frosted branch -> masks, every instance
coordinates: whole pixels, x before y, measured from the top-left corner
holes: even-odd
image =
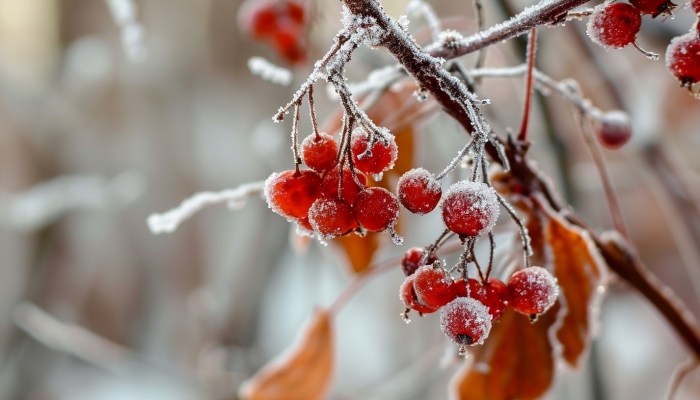
[[[121,29],[121,39],[124,50],[129,60],[133,63],[139,63],[144,62],[148,54],[148,50],[144,42],[144,31],[142,26],[138,21],[136,17],[136,6],[132,0],[105,0],[108,5],[115,23]]]
[[[423,17],[430,29],[433,41],[438,41],[441,31],[442,31],[440,21],[431,5],[421,0],[410,0],[406,7],[406,12],[410,15],[419,15]]]
[[[280,67],[262,57],[251,57],[247,63],[249,69],[252,74],[256,75],[269,82],[283,86],[289,86],[292,82],[293,75],[290,70]]]
[[[206,207],[226,203],[230,209],[239,209],[244,206],[248,198],[262,193],[264,188],[264,181],[250,183],[243,184],[234,189],[225,190],[220,192],[205,192],[197,193],[191,197],[185,200],[177,207],[161,214],[151,214],[147,221],[149,228],[153,234],[168,233],[174,232],[180,224],[191,217],[199,211]]]

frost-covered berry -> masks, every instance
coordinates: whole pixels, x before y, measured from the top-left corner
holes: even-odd
[[[423,314],[428,314],[437,311],[440,307],[430,307],[423,304],[419,301],[416,295],[414,288],[414,276],[408,276],[403,283],[400,288],[400,298],[408,308],[409,308]]]
[[[426,265],[421,267],[414,273],[414,288],[418,299],[421,303],[431,307],[441,307],[453,300],[456,296],[452,279],[444,268],[436,265]]]
[[[363,186],[358,185],[353,178],[351,170],[346,165],[343,169],[343,181],[342,194],[341,199],[352,205],[360,191],[362,191],[367,181],[365,175],[356,170],[357,179]],[[330,198],[338,198],[339,170],[337,165],[325,174],[323,180],[323,195]]]
[[[463,346],[476,345],[483,344],[484,340],[488,337],[491,327],[491,316],[486,306],[474,298],[464,297],[459,297],[449,303],[442,309],[440,317],[440,323],[442,332],[454,342]]]
[[[301,219],[306,218],[310,207],[321,195],[321,178],[315,172],[308,170],[299,171],[295,170],[289,170],[281,173],[274,173],[266,180],[264,188],[264,194],[270,208],[275,212],[289,219]]]
[[[621,147],[628,142],[632,135],[631,124],[628,114],[622,111],[614,110],[605,113],[595,121],[594,130],[598,139],[603,146],[610,149],[616,149]]]
[[[391,228],[396,224],[399,214],[399,204],[398,200],[394,194],[383,188],[377,187],[370,187],[363,190],[358,194],[353,206],[357,221],[361,226],[370,231],[381,232]]]
[[[587,32],[592,41],[608,49],[615,49],[624,47],[634,42],[641,27],[641,12],[631,5],[624,3],[613,3],[611,4],[604,4],[597,7],[590,18],[587,27]]]
[[[355,227],[355,217],[352,207],[344,201],[334,198],[326,198],[324,197],[319,199],[313,204],[309,210],[309,221],[313,228],[317,232],[324,238],[328,239],[348,233]]]
[[[555,303],[559,293],[559,289],[555,277],[545,269],[540,267],[531,267],[515,272],[511,277],[507,286],[507,299],[510,305],[517,311],[524,314],[532,316],[536,316],[545,312]]]
[[[393,135],[387,134],[383,137],[374,136],[375,141],[371,148],[371,152],[367,152],[370,137],[364,128],[356,128],[351,135],[351,143],[350,143],[353,162],[356,168],[365,173],[370,174],[379,174],[392,168],[398,156],[398,151]]]
[[[690,3],[690,7],[693,9],[695,13],[700,15],[700,0],[692,0]]]
[[[316,172],[321,173],[331,169],[335,165],[338,148],[337,144],[331,135],[324,133],[319,133],[318,135],[314,134],[310,135],[304,139],[301,145],[301,152],[303,160],[308,167]]]
[[[481,182],[460,181],[452,185],[445,195],[442,205],[442,218],[447,228],[461,236],[477,236],[491,230],[495,224],[499,214],[499,206],[497,196],[494,189]]]
[[[406,276],[412,276],[418,268],[424,265],[432,265],[435,261],[439,261],[437,257],[433,254],[429,254],[423,262],[423,260],[426,254],[425,248],[419,247],[413,247],[406,252],[403,256],[401,262],[401,266],[403,271]]]
[[[398,181],[397,192],[402,205],[411,212],[417,214],[425,214],[431,212],[437,205],[442,195],[442,190],[439,182],[434,175],[422,168],[417,168],[404,173]]]
[[[678,37],[674,38],[668,46],[665,57],[667,69],[685,86],[689,86],[700,81],[700,32],[694,31]]]
[[[467,285],[462,278],[454,280],[455,290],[458,297],[470,297],[479,301],[488,308],[493,320],[497,319],[506,310],[506,285],[500,280],[490,277],[484,286],[478,279],[468,279]]]
[[[660,15],[672,15],[672,11],[678,6],[669,0],[629,0],[630,4],[644,14],[648,14],[655,18]]]

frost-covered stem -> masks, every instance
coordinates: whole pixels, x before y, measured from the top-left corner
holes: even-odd
[[[421,262],[425,262],[431,254],[434,254],[439,248],[442,243],[449,237],[450,237],[452,232],[448,229],[445,229],[435,241],[430,245],[426,247],[426,251],[422,258]]]
[[[585,9],[580,11],[571,11],[567,13],[566,20],[568,21],[575,20],[581,20],[585,17],[591,16],[593,14],[594,10],[595,9],[590,8],[589,9]]]
[[[535,61],[537,49],[537,28],[533,28],[530,32],[528,37],[527,56],[527,71],[525,81],[524,103],[521,124],[518,136],[518,140],[522,141],[526,141],[531,106],[533,94],[533,78],[535,65]]]
[[[474,263],[482,285],[486,285],[486,279],[480,265],[478,261],[475,253],[474,250],[476,242],[476,238],[475,239],[474,237],[470,243],[469,250],[471,259]]]
[[[295,166],[298,173],[299,166],[302,162],[300,155],[299,157],[298,134],[298,125],[300,118],[300,104],[296,104],[294,110],[294,116],[291,135],[292,137],[292,148]]]
[[[486,274],[486,280],[487,282],[489,278],[493,268],[493,264],[495,249],[496,245],[495,244],[494,236],[492,231],[489,231],[488,233],[490,248],[489,258],[489,262]]]
[[[310,115],[311,120],[315,136],[315,140],[317,141],[321,139],[319,131],[317,118],[315,110],[315,104],[313,94],[313,85],[310,85],[308,92],[308,99],[309,103]]]
[[[483,9],[482,5],[481,0],[474,0],[475,13],[476,17],[477,24],[477,28],[479,32],[483,31],[484,27],[484,22]],[[481,68],[485,59],[485,49],[480,49],[477,55],[477,58],[475,62],[475,68]],[[479,83],[478,81],[475,81],[475,85]]]
[[[471,149],[473,145],[473,140],[470,140],[465,146],[458,154],[442,172],[436,176],[436,180],[440,180],[455,169],[456,167],[460,165],[463,160],[468,156]]]
[[[531,242],[530,238],[529,233],[523,222],[520,220],[515,211],[512,207],[500,194],[496,192],[497,198],[500,204],[504,207],[511,218],[516,224],[518,227],[524,253],[524,267],[529,269],[530,265],[530,257],[532,253]]]
[[[438,41],[440,34],[442,30],[440,21],[431,5],[421,0],[410,0],[406,7],[407,13],[410,14],[420,14],[424,18],[430,29],[433,41]]]

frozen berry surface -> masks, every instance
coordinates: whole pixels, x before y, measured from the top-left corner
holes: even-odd
[[[426,214],[432,211],[438,204],[442,195],[442,190],[439,182],[434,175],[422,168],[417,168],[404,173],[398,181],[397,191],[401,204],[409,211],[416,214]]]
[[[460,235],[467,236],[477,236],[492,229],[496,222],[500,211],[497,197],[494,189],[481,182],[462,181],[452,185],[445,195],[442,205],[442,218],[448,229]]]
[[[274,173],[266,180],[264,188],[264,194],[270,208],[275,212],[289,219],[302,219],[306,218],[310,207],[321,195],[321,178],[315,172],[308,170],[299,171],[293,170],[289,170],[281,173]]]
[[[377,187],[370,187],[361,191],[357,196],[354,203],[354,208],[357,221],[361,226],[370,231],[381,232],[393,227],[396,223],[399,215],[399,204],[398,200],[394,194],[383,188]]]
[[[587,29],[588,34],[592,41],[608,49],[615,49],[624,47],[634,42],[637,34],[640,30],[642,21],[641,12],[634,7],[626,3],[613,3],[611,4],[604,4],[596,7],[588,22]]]
[[[491,316],[486,306],[474,298],[464,297],[459,297],[447,304],[441,311],[440,320],[440,324],[442,332],[455,343],[462,345],[478,345],[483,344],[484,340],[488,337],[491,327]]]

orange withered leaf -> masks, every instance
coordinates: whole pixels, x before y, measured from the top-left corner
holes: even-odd
[[[334,333],[332,317],[326,309],[317,309],[293,345],[277,358],[271,361],[252,377],[241,385],[238,396],[246,400],[289,400],[293,399],[314,400],[326,398],[331,384],[334,367]]]
[[[334,238],[333,242],[341,246],[347,259],[349,265],[353,272],[360,273],[367,269],[371,264],[374,254],[379,247],[380,237],[380,233],[374,232],[369,232],[363,237],[353,234]]]

